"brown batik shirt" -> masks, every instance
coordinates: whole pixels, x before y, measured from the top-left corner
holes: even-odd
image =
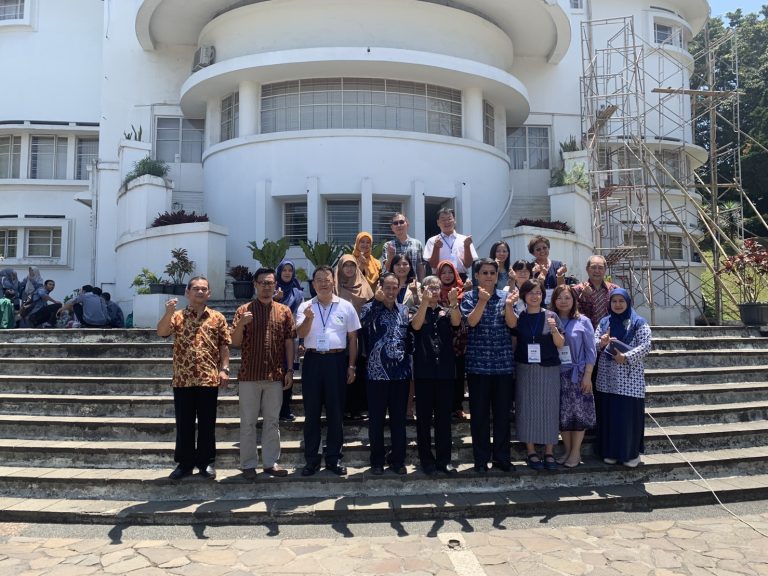
[[[221,313],[207,307],[198,317],[190,307],[174,313],[171,319],[171,325],[175,336],[173,350],[173,387],[219,386],[220,356],[220,348],[232,343],[226,319]]]
[[[286,363],[285,342],[296,337],[293,318],[290,308],[274,301],[266,305],[254,299],[247,304],[240,306],[237,310],[233,320],[233,325],[237,325],[246,311],[250,310],[254,317],[244,328],[241,350],[241,361],[238,376],[238,381],[283,381],[285,373]]]

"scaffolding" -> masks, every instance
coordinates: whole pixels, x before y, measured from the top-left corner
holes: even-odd
[[[689,56],[683,31],[655,30],[652,43],[638,35],[633,17],[586,21],[581,28],[583,73],[581,81],[583,144],[588,153],[589,188],[593,202],[593,224],[595,249],[606,257],[612,278],[629,290],[636,305],[648,307],[652,324],[656,322],[657,307],[679,307],[706,319],[700,276],[705,266],[712,273],[719,268],[719,257],[723,243],[738,245],[743,238],[744,194],[741,185],[737,35],[732,30],[713,45],[708,42],[701,58],[705,58],[708,75],[701,83],[711,89],[696,90],[689,88],[696,59]],[[712,154],[693,144],[697,123],[708,121],[712,137],[721,129],[734,131],[733,142]],[[739,201],[722,210],[719,201],[722,190],[739,189]],[[711,238],[715,246],[712,264],[701,258],[701,239]],[[721,285],[716,281],[714,315],[717,324],[721,319]],[[730,74],[729,90],[716,91],[716,73]],[[705,165],[709,156],[709,184],[695,171]],[[718,177],[718,171],[728,171],[732,176],[729,182]],[[711,200],[706,207],[702,198]]]

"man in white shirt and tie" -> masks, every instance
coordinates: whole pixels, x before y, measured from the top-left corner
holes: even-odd
[[[443,260],[450,260],[456,267],[463,280],[467,278],[467,272],[471,270],[472,262],[479,257],[472,242],[472,237],[457,233],[455,229],[456,221],[453,208],[442,207],[437,214],[437,223],[441,231],[438,235],[432,237],[427,240],[424,251],[424,260],[428,261],[433,271],[437,271],[438,263]]]

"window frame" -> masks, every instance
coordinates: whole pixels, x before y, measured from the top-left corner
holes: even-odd
[[[10,260],[18,258],[18,229],[13,227],[2,227],[0,230],[0,255],[5,259]],[[13,237],[13,243],[10,242],[11,236]],[[12,254],[11,251],[11,246],[12,248]]]
[[[511,170],[550,170],[552,163],[552,145],[551,126],[545,125],[524,125],[526,126],[508,127],[507,130],[506,151],[510,159]],[[532,137],[530,133],[534,130],[544,130],[546,133],[546,147],[541,146],[531,147],[531,141]],[[546,158],[543,158],[545,166],[541,166],[531,167],[531,163],[532,151],[546,151]],[[516,136],[519,131],[522,131],[522,139],[517,137],[518,144],[522,142],[523,146],[518,145],[514,146],[510,146],[510,139]],[[516,167],[521,163],[519,156],[522,150],[525,152],[525,158],[522,162],[522,167]]]
[[[29,20],[29,8],[27,0],[0,0],[0,25],[22,23]],[[3,17],[5,13],[11,14],[14,9],[15,4],[16,16],[10,17]]]
[[[328,242],[338,245],[354,245],[355,238],[361,229],[361,225],[360,221],[361,215],[361,200],[358,198],[347,198],[345,199],[327,199],[325,208],[326,222],[326,238]],[[347,209],[345,213],[352,213],[356,215],[355,222],[342,220],[335,223],[332,217],[332,207],[336,206],[339,207],[346,205]],[[341,227],[350,226],[351,232],[344,231],[337,234],[333,229],[334,225]]]
[[[392,216],[396,213],[403,213],[403,205],[402,201],[379,199],[372,201],[372,214],[371,233],[375,242],[380,243],[394,236],[391,228]]]
[[[283,203],[283,237],[288,238],[290,246],[298,246],[300,241],[308,241],[308,204],[305,199],[304,201],[288,201]],[[302,214],[302,208],[303,206],[303,230],[301,230],[302,226],[301,221],[292,223],[289,222],[289,216],[298,216],[300,221]],[[294,227],[300,229],[296,234],[290,231]],[[295,211],[291,211],[291,207],[299,209]]]
[[[93,160],[98,160],[98,152],[99,140],[98,136],[77,136],[75,144],[75,171],[74,178],[77,180],[88,180],[89,178],[87,167]],[[95,149],[91,152],[83,152],[82,147],[86,144],[95,144]]]
[[[63,235],[61,227],[50,227],[32,226],[25,229],[24,257],[31,260],[40,259],[61,259]],[[47,254],[32,254],[31,250],[33,234],[47,232],[49,237],[46,243],[41,242],[35,244],[35,246],[48,247]]]
[[[20,135],[7,134],[9,135],[0,135],[0,148],[7,146],[7,152],[0,152],[0,156],[5,156],[7,159],[7,169],[4,173],[0,172],[0,179],[19,179],[21,174],[21,159],[22,139]],[[7,140],[7,144],[3,144],[3,140]]]
[[[484,121],[483,128],[483,139],[484,143],[495,147],[495,109],[492,103],[484,99],[483,104],[483,117]]]
[[[53,135],[49,134],[43,135],[31,134],[29,140],[29,158],[28,175],[29,179],[40,180],[67,180],[68,164],[69,136]],[[40,177],[40,139],[53,139],[53,152],[50,154],[52,162],[52,176],[48,177]],[[38,149],[36,153],[35,149],[36,145]],[[63,171],[63,175],[59,173]]]
[[[155,117],[154,144],[153,150],[155,159],[171,164],[183,163],[190,164],[201,164],[205,137],[205,120],[200,118],[188,118],[183,116],[167,115],[159,115]],[[176,143],[175,151],[172,159],[167,159],[165,152],[161,153],[161,143]],[[194,154],[194,159],[190,160],[185,151],[185,145],[198,145],[201,155]],[[175,138],[160,138],[161,131],[173,131],[177,134]],[[161,121],[174,121],[177,126],[171,127],[169,122],[167,126],[161,126]],[[184,136],[191,133],[198,134],[198,139],[188,139]],[[188,127],[194,123],[198,123],[197,127]],[[176,159],[177,155],[179,159],[177,163]]]
[[[222,142],[239,137],[239,90],[222,98],[220,104],[220,136],[219,141]]]

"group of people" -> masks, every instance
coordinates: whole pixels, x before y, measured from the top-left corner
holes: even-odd
[[[112,300],[109,292],[104,292],[99,288],[84,284],[76,296],[66,302],[62,302],[51,296],[56,285],[53,279],[43,279],[37,266],[29,266],[27,277],[20,281],[15,270],[8,268],[0,270],[0,284],[2,288],[2,298],[0,298],[0,328],[54,328],[60,326],[103,328],[121,328],[125,326],[125,319],[121,308]],[[73,315],[72,320],[66,320]]]
[[[385,244],[382,261],[372,255],[373,237],[365,231],[358,234],[352,254],[342,256],[335,267],[317,266],[311,280],[315,296],[305,301],[291,261],[285,261],[275,270],[261,267],[255,275],[256,298],[238,308],[230,327],[222,315],[206,306],[210,292],[206,278],[194,277],[187,286],[188,308],[176,311],[176,299],[170,300],[156,330],[162,336],[175,335],[173,383],[177,425],[176,467],[170,478],[181,479],[198,468],[202,476],[215,477],[215,411],[217,392],[229,381],[229,345],[240,347],[240,467],[245,478],[255,479],[259,462],[255,422],[263,417],[261,465],[265,473],[279,477],[289,474],[280,464],[280,415],[290,414],[290,393],[299,346],[303,349],[302,390],[304,409],[304,477],[316,474],[323,463],[330,472],[343,476],[344,416],[368,414],[371,474],[406,474],[406,424],[415,402],[418,456],[422,471],[429,475],[458,473],[451,459],[452,417],[464,417],[465,381],[468,388],[474,472],[513,471],[510,427],[514,419],[517,438],[526,445],[525,465],[537,471],[579,467],[585,430],[597,429],[596,451],[606,463],[636,467],[644,450],[644,359],[652,345],[648,323],[633,310],[629,292],[605,280],[607,260],[593,255],[586,265],[587,281],[573,284],[565,282],[566,264],[549,258],[549,240],[537,235],[527,247],[534,260],[512,262],[508,244],[495,242],[488,258],[479,258],[471,237],[456,233],[454,211],[442,208],[436,219],[441,232],[423,244],[407,235],[408,219],[400,212],[391,218],[394,239]],[[321,449],[321,416],[325,409],[326,443]],[[556,455],[554,449],[561,437],[564,451]],[[389,424],[389,448],[383,432]]]

